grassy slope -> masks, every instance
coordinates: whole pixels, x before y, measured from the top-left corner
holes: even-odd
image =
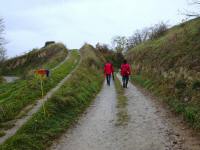
[[[17,57],[7,60],[3,65],[3,67],[0,71],[1,71],[3,75],[10,75],[25,76],[28,74],[32,73],[32,70],[35,69],[41,68],[45,68],[49,69],[54,67],[58,64],[63,60],[64,60],[67,55],[67,51],[66,47],[62,44],[60,43],[56,43],[40,49],[38,50],[35,49],[28,53],[22,56]]]
[[[126,55],[127,58],[132,64],[134,72],[132,79],[144,87],[152,91],[162,99],[169,103],[172,108],[177,112],[183,114],[188,121],[192,123],[195,128],[200,128],[200,62],[200,40],[199,36],[200,32],[200,18],[198,18],[179,25],[172,28],[163,36],[158,39],[144,43],[130,50]]]
[[[87,45],[81,49],[82,57],[82,62],[78,68],[70,78],[53,97],[46,102],[45,105],[48,115],[47,117],[44,117],[42,109],[38,112],[18,131],[16,135],[7,140],[3,145],[1,145],[0,149],[13,150],[13,149],[18,150],[37,150],[44,149],[51,144],[53,140],[63,133],[67,128],[75,122],[78,117],[85,109],[89,105],[91,101],[99,91],[103,82],[103,76],[100,70],[102,66],[102,59],[97,56],[98,55],[92,47]]]
[[[30,76],[29,79],[23,80],[19,80],[13,83],[6,84],[0,85],[0,114],[0,123],[10,120],[15,118],[17,114],[21,111],[21,109],[30,104],[35,102],[35,100],[39,99],[41,96],[40,85],[40,81],[33,76]],[[51,72],[51,74],[49,78],[44,80],[44,94],[46,93],[55,86],[67,75],[73,70],[78,62],[79,57],[80,57],[77,51],[73,51],[70,58],[63,64],[59,67]]]
[[[0,76],[0,86],[4,81],[4,80],[2,76]]]

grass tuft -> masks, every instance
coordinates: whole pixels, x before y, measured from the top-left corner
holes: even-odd
[[[121,83],[117,77],[116,77],[114,82],[115,84],[116,89],[117,93],[117,111],[118,109],[117,115],[117,119],[116,126],[123,126],[128,124],[129,118],[128,111],[126,105],[127,107],[127,99],[125,95],[124,96],[125,92],[121,84]]]

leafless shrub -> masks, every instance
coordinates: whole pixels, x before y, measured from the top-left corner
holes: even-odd
[[[162,22],[160,23],[155,25],[151,27],[145,28],[141,30],[136,30],[133,35],[128,38],[127,43],[127,49],[133,48],[134,47],[148,40],[153,40],[158,38],[164,34],[167,30],[168,29],[168,25],[166,23]]]
[[[200,17],[200,12],[191,11],[185,10],[186,11],[182,14],[188,17]],[[192,6],[192,5],[196,6],[200,6],[200,0],[189,0],[188,4]]]
[[[101,52],[105,52],[109,51],[109,46],[106,44],[97,43],[96,45],[96,49],[100,51]]]
[[[152,27],[150,27],[149,31],[150,29],[149,35],[149,39],[154,40],[152,39],[156,39],[164,35],[168,28],[168,25],[166,23],[162,22],[158,24],[157,24]]]
[[[113,37],[112,41],[112,45],[115,50],[119,53],[121,53],[126,50],[127,46],[127,38],[124,36],[116,36],[114,37]]]
[[[150,29],[146,28],[142,30],[136,30],[134,34],[128,38],[127,43],[128,50],[130,48],[132,48],[148,40],[149,38],[149,30]]]
[[[0,18],[0,64],[3,60],[4,61],[6,53],[6,51],[4,47],[5,41],[4,37],[3,37],[5,26],[4,28],[4,23],[2,18]]]

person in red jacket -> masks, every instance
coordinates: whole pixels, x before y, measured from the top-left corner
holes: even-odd
[[[129,79],[129,77],[131,74],[131,68],[129,64],[128,65],[127,60],[124,60],[123,64],[121,66],[121,73],[123,85],[124,88],[127,88],[128,83]]]
[[[104,68],[104,73],[106,77],[107,83],[107,85],[111,86],[110,85],[111,75],[113,75],[114,71],[114,69],[112,63],[108,61],[105,65]]]

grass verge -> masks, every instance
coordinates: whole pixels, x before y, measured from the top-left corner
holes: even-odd
[[[117,108],[118,110],[117,115],[117,119],[116,126],[122,126],[127,125],[129,118],[128,111],[126,105],[127,107],[127,99],[125,95],[124,95],[125,93],[120,81],[119,81],[118,77],[116,77],[114,82],[115,84],[116,89],[117,93]]]
[[[189,102],[181,101],[175,96],[170,94],[171,93],[166,93],[165,89],[163,89],[162,85],[160,85],[154,81],[153,81],[148,78],[143,77],[145,76],[139,75],[133,75],[131,78],[132,82],[133,82],[138,85],[153,93],[153,95],[157,97],[161,100],[166,103],[170,106],[171,110],[178,114],[183,116],[186,121],[190,123],[191,126],[195,129],[199,130],[200,128],[200,111],[199,106],[194,104],[193,102]]]

